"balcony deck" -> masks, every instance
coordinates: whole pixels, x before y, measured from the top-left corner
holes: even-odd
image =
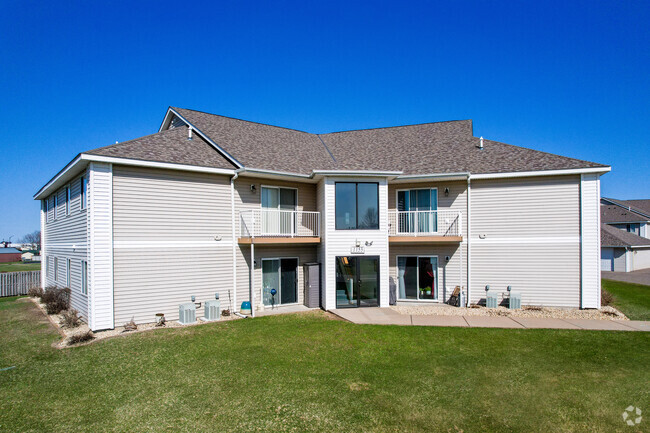
[[[279,236],[277,237],[270,236],[266,237],[242,237],[238,238],[238,244],[243,245],[249,245],[253,244],[258,245],[271,245],[302,244],[320,244],[322,238],[318,237],[289,237]]]
[[[389,243],[392,244],[446,244],[461,243],[463,240],[462,236],[441,236],[437,235],[435,236],[389,236]]]
[[[445,210],[415,211],[404,211],[390,210],[388,214],[389,218],[389,243],[396,244],[451,244],[463,242],[462,229],[462,213],[459,211]]]
[[[294,211],[267,209],[258,209],[240,212],[240,235],[237,240],[239,245],[256,245],[317,244],[321,243],[320,232],[320,212]]]

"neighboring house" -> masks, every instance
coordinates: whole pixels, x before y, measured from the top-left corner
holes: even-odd
[[[601,198],[601,268],[605,271],[627,272],[650,268],[650,200],[621,200],[609,198]]]
[[[6,247],[4,248],[0,248],[0,263],[17,262],[21,262],[21,251],[15,248]]]
[[[112,328],[131,320],[150,323],[158,312],[175,321],[179,305],[194,296],[201,303],[219,293],[223,307],[238,310],[243,301],[250,301],[256,309],[314,302],[311,292],[321,286],[319,305],[325,309],[371,306],[387,307],[394,297],[398,303],[445,303],[458,285],[467,304],[484,301],[486,284],[501,294],[509,285],[522,294],[522,304],[588,308],[600,308],[599,177],[611,167],[474,137],[471,120],[316,134],[177,108],[168,109],[158,133],[79,154],[34,196],[42,201],[41,222],[44,285],[71,286],[73,306],[86,318],[93,330]]]

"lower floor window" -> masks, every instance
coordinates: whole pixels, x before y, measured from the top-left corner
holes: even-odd
[[[88,265],[87,261],[81,261],[81,293],[86,294],[88,293]]]
[[[53,277],[55,282],[58,282],[58,259],[59,258],[55,257],[53,259]]]
[[[397,258],[398,264],[399,299],[410,300],[438,300],[438,258],[435,256],[400,256]]]
[[[275,258],[273,259],[262,259],[262,268],[263,302],[265,306],[270,306],[282,304],[298,303],[298,280],[297,276],[298,258]]]

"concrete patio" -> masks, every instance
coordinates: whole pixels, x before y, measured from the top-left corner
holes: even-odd
[[[536,329],[561,329],[625,331],[650,331],[650,321],[601,320],[579,319],[540,318],[473,316],[412,315],[401,314],[389,308],[351,308],[330,310],[334,314],[343,319],[356,324],[396,325],[413,326],[469,327],[474,328],[503,328]]]

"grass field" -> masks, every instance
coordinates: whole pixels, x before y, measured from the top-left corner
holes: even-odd
[[[0,263],[0,272],[13,272],[26,271],[41,270],[41,263],[30,263],[14,262],[12,263]]]
[[[614,300],[613,305],[633,320],[650,320],[650,286],[636,284],[603,279],[602,282],[602,288],[610,293],[614,296]]]
[[[438,328],[356,325],[332,319],[323,312],[267,317],[164,330],[114,338],[78,348],[57,350],[50,345],[60,337],[28,299],[6,298],[0,300],[0,368],[16,366],[0,373],[0,431],[126,431],[133,432],[156,431],[184,432],[207,431],[297,431],[532,432],[620,432],[643,431],[625,426],[621,414],[630,404],[649,411],[650,332]]]

